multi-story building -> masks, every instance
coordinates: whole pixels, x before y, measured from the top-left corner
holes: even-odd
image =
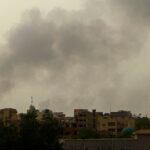
[[[127,111],[120,111],[116,112],[112,112],[107,114],[102,115],[98,115],[97,118],[97,130],[101,133],[107,133],[105,134],[109,133],[115,135],[120,135],[123,129],[126,128],[133,128],[134,130],[135,126],[135,120],[132,116],[131,112]]]
[[[12,108],[3,108],[5,109],[0,109],[0,120],[6,125],[14,124],[18,123],[19,118],[17,114],[17,110]]]
[[[65,123],[67,127],[76,127],[76,126],[75,122],[74,117],[65,117]]]
[[[53,112],[51,110],[47,109],[40,111],[38,110],[36,111],[37,115],[36,119],[39,121],[42,121],[45,114],[47,114],[51,116],[52,118],[53,116]]]
[[[68,138],[73,137],[75,137],[77,134],[77,130],[75,122],[74,117],[65,117],[65,121],[64,126],[63,136]]]
[[[98,116],[97,119],[97,129],[100,133],[105,134],[107,134],[109,132],[113,133],[113,134],[117,132],[117,120],[115,118],[111,118],[109,114],[104,114],[106,115],[101,116],[103,115]]]
[[[96,110],[94,110],[91,112],[86,109],[75,109],[74,112],[74,117],[77,129],[86,128],[92,129],[96,129]]]
[[[58,122],[63,123],[65,122],[65,117],[66,115],[62,112],[53,112],[53,116]]]

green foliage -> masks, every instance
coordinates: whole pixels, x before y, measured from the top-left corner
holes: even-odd
[[[78,138],[81,139],[90,139],[99,138],[99,134],[95,131],[91,129],[83,128],[84,129],[80,129],[78,132]]]
[[[0,122],[0,146],[1,150],[21,150],[19,149],[26,150],[36,149],[47,150],[62,150],[62,146],[60,145],[58,140],[59,132],[59,127],[57,122],[52,116],[50,113],[45,113],[44,112],[42,121],[38,122],[36,118],[37,116],[35,112],[29,112],[26,114],[22,114],[20,115],[21,119],[20,124],[15,126],[14,125],[6,126],[2,123],[4,122]]]
[[[10,126],[6,126],[2,123],[4,122],[0,122],[0,146],[1,150],[8,150],[6,149],[10,150],[17,149],[17,144],[19,143],[17,143],[19,139],[18,133],[18,129],[17,127],[12,125]]]
[[[137,119],[136,117],[135,125],[136,129],[139,129],[150,128],[150,121],[148,117],[138,117]]]

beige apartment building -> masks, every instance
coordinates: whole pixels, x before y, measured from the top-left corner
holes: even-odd
[[[96,128],[96,110],[93,110],[91,113],[89,110],[85,109],[75,109],[74,112],[74,118],[76,125],[77,129],[86,128],[87,128],[91,129]]]
[[[3,108],[5,109],[0,109],[0,119],[5,125],[16,124],[18,123],[19,118],[17,114],[17,110],[12,108]]]
[[[132,114],[128,111],[119,111],[117,112],[112,112],[108,114],[100,115],[97,116],[97,130],[102,133],[110,133],[114,135],[120,135],[123,129],[126,128],[130,128],[134,129],[135,127],[135,120],[132,116]]]
[[[135,127],[135,120],[132,116],[131,112],[127,111],[121,111],[108,113],[104,114],[101,112],[96,112],[96,110],[93,110],[92,112],[86,109],[75,109],[74,112],[74,118],[77,130],[81,129],[82,128],[86,128],[93,129],[99,132],[100,133],[105,134],[120,135],[123,129],[126,128],[130,128],[134,129]]]

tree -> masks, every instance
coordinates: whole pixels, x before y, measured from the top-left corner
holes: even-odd
[[[150,121],[148,117],[138,117],[137,119],[136,117],[135,124],[136,129],[150,128]]]
[[[46,110],[43,114],[43,117],[41,123],[40,122],[39,134],[41,137],[41,147],[43,147],[47,150],[60,150],[62,149],[60,144],[59,143],[58,138],[59,140],[60,127],[58,122],[53,117],[52,113],[50,111]]]
[[[60,150],[62,149],[60,143],[59,145],[58,135],[59,131],[58,124],[56,121],[49,112],[44,112],[42,120],[40,122],[35,118],[37,117],[36,112],[29,112],[26,114],[22,115],[21,119],[20,130],[20,141],[21,145],[25,150],[28,149],[33,149],[50,150]]]
[[[7,125],[9,126],[4,125],[4,124],[1,120],[0,123],[0,146],[1,150],[17,150],[18,141],[19,137],[18,134],[18,130],[17,126],[13,125]]]
[[[24,149],[28,149],[32,148],[32,149],[37,147],[39,142],[41,141],[38,141],[39,134],[38,132],[39,124],[37,120],[36,119],[36,112],[29,112],[26,114],[22,114],[21,116],[20,131],[20,142],[19,142],[23,148]]]
[[[86,139],[99,138],[99,134],[94,130],[86,128],[82,128],[84,129],[80,129],[78,132],[78,138],[82,139]]]
[[[21,150],[19,149],[28,150],[34,149],[49,150],[62,150],[62,146],[59,142],[59,125],[57,121],[55,120],[50,112],[44,112],[43,117],[44,118],[40,121],[37,120],[37,111],[28,111],[28,113],[26,114],[21,114],[20,117],[21,119],[20,124],[13,124],[5,125],[1,120],[0,123],[0,146],[1,150]]]

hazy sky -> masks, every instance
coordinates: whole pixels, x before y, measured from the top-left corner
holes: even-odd
[[[3,40],[3,36],[7,33],[8,30],[14,26],[16,26],[16,24],[20,22],[20,21],[21,16],[26,12],[24,11],[30,10],[34,8],[41,10],[44,15],[48,13],[51,10],[55,8],[61,8],[59,7],[69,10],[76,10],[82,7],[82,4],[80,0],[12,0],[4,0],[6,1],[0,0],[0,22],[1,20],[0,27],[0,31],[1,35],[0,36]]]
[[[48,108],[54,111],[63,111],[68,114],[72,113],[74,108],[87,108],[91,109],[95,108],[99,111],[110,112],[110,106],[112,111],[121,110],[121,109],[130,110],[134,113],[143,113],[143,115],[150,114],[150,70],[149,72],[150,60],[149,58],[150,54],[150,33],[149,29],[150,23],[150,0],[29,0],[1,0],[0,5],[0,83],[0,108],[7,107],[12,107],[17,108],[19,112],[25,111],[30,104],[30,97],[33,96],[35,106],[40,109]]]

